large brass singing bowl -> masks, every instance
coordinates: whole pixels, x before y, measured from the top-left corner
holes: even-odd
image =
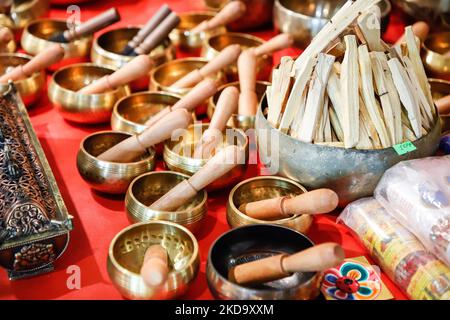
[[[450,81],[443,80],[430,78],[431,79],[428,79],[431,86],[432,96],[433,94],[433,99],[436,100],[448,95],[450,95]],[[440,114],[440,116],[442,127],[442,132],[446,132],[450,131],[450,114]]]
[[[448,80],[450,80],[450,57],[446,56],[446,54],[450,49],[450,32],[442,32],[429,35],[423,44],[423,50],[422,59],[425,67],[429,75],[433,77]]]
[[[266,164],[272,174],[278,174],[299,182],[308,189],[329,188],[335,191],[339,196],[339,203],[341,207],[360,198],[372,195],[375,188],[384,172],[400,161],[426,157],[435,154],[438,148],[441,130],[440,122],[437,117],[432,129],[428,134],[413,142],[417,150],[399,156],[392,147],[379,150],[362,150],[339,148],[306,143],[287,135],[272,127],[267,120],[263,112],[267,107],[267,100],[265,96],[257,112],[255,125],[259,154],[262,162]]]
[[[0,14],[0,25],[2,25],[12,29],[15,33],[17,39],[19,39],[21,33],[23,28],[29,23],[39,18],[43,17],[47,15],[49,9],[49,5],[48,0],[29,0],[25,1],[14,1],[11,8],[11,13],[8,15]]]

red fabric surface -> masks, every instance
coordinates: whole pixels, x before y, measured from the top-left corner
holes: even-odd
[[[85,136],[95,131],[109,129],[109,126],[85,126],[75,125],[64,120],[53,107],[45,95],[39,103],[29,110],[32,122],[52,168],[60,189],[70,213],[74,216],[74,228],[67,251],[56,263],[54,272],[23,280],[9,281],[5,271],[0,271],[0,299],[118,299],[122,298],[109,279],[106,269],[107,254],[111,239],[121,230],[130,224],[125,215],[123,198],[101,195],[91,190],[78,174],[75,161],[80,142]],[[208,215],[202,231],[197,235],[201,251],[201,267],[197,279],[183,299],[211,299],[212,297],[207,287],[205,272],[207,255],[212,242],[220,235],[229,229],[226,221],[225,206],[228,195],[228,189],[209,195],[208,206]],[[164,1],[160,0],[141,0],[137,1],[119,0],[110,1],[92,1],[88,4],[81,5],[81,19],[85,20],[112,6],[118,7],[123,20],[110,28],[126,25],[144,23]],[[364,256],[369,257],[367,252],[351,234],[345,226],[335,224],[336,215],[323,215],[316,218],[308,234],[316,243],[332,241],[342,244],[348,257]],[[165,0],[177,12],[204,9],[202,0]],[[392,43],[403,31],[403,20],[397,13],[391,17],[391,24],[384,39]],[[81,290],[69,290],[66,284],[69,275],[66,270],[71,265],[79,265],[81,272]],[[397,300],[406,298],[383,273],[382,278]],[[66,7],[53,7],[49,15],[53,18],[66,18]],[[275,55],[276,64],[282,55],[298,55],[301,50],[289,49]],[[275,31],[270,29],[252,33],[266,39],[275,35]],[[249,175],[256,175],[256,168],[251,169]],[[158,170],[162,170],[163,166],[160,160]]]

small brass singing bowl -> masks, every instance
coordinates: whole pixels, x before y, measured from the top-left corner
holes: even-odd
[[[29,23],[37,19],[47,15],[49,9],[49,5],[48,0],[30,0],[26,1],[15,1],[12,6],[10,15],[0,14],[0,25],[2,25],[11,28],[14,32],[16,36],[16,39],[20,39],[20,34],[25,26]]]
[[[241,182],[232,189],[229,195],[227,206],[227,220],[229,225],[233,228],[245,225],[254,224],[275,224],[291,228],[303,233],[307,233],[312,223],[313,219],[311,215],[295,215],[291,217],[277,220],[268,221],[255,219],[241,212],[238,208],[243,204],[268,199],[286,196],[296,196],[308,191],[302,185],[289,179],[276,176],[262,176],[260,177],[251,178]]]
[[[187,174],[191,176],[205,165],[209,159],[193,158],[194,150],[204,131],[210,126],[207,122],[202,124],[194,124],[188,127],[187,131],[176,140],[167,140],[164,145],[163,157],[166,164],[170,170]],[[242,130],[228,127],[223,133],[223,139],[222,143],[218,145],[215,152],[228,145],[236,145],[245,150],[246,160],[248,157],[249,145],[247,136]],[[235,184],[242,179],[246,171],[246,162],[238,165],[219,179],[209,185],[206,189],[209,191],[218,190]]]
[[[182,181],[189,178],[189,176],[181,173],[169,171],[158,171],[144,174],[134,179],[130,185],[126,194],[125,201],[125,205],[128,217],[131,222],[146,222],[156,220],[170,221],[182,225],[195,234],[202,226],[207,212],[207,192],[202,190],[186,204],[174,211],[169,212],[150,209],[150,205]]]
[[[21,40],[22,48],[29,54],[34,56],[48,48],[56,43],[60,43],[65,50],[65,55],[61,61],[51,66],[48,70],[55,71],[64,66],[87,61],[92,43],[92,36],[87,36],[68,43],[62,43],[50,41],[50,37],[57,33],[64,32],[67,28],[67,22],[64,20],[44,19],[41,19],[30,22],[24,29]]]
[[[37,72],[26,78],[20,80],[14,81],[14,83],[21,97],[24,104],[28,107],[33,105],[39,100],[43,93],[46,81],[45,71],[41,70],[43,71]],[[11,54],[0,54],[0,74],[4,74],[11,68],[21,65],[25,64],[30,61],[32,57],[28,55],[24,54],[16,53]],[[6,92],[9,88],[9,84],[0,84],[0,92]]]
[[[116,102],[120,99],[130,94],[130,90],[128,86],[122,86],[110,91],[98,94],[86,94],[78,93],[77,91],[92,82],[106,75],[113,73],[113,69],[89,63],[81,63],[64,67],[55,72],[52,77],[50,82],[48,91],[50,100],[65,119],[78,123],[91,124],[105,123],[110,121],[113,108]]]
[[[241,129],[245,132],[249,129],[254,129],[256,116],[248,116],[236,114],[233,114],[228,123],[228,126]],[[209,99],[207,113],[208,117],[211,119],[213,115],[218,101],[220,96],[224,89],[230,86],[233,86],[239,89],[239,82],[234,82],[227,84],[220,87],[217,93]],[[258,101],[261,101],[266,91],[266,87],[270,85],[270,82],[258,81],[256,83],[256,93],[258,97]]]
[[[434,100],[437,100],[441,98],[450,94],[450,81],[442,80],[438,79],[428,78],[429,82],[431,86],[432,95]],[[442,127],[442,133],[446,132],[450,130],[450,114],[440,114],[440,116]]]
[[[146,129],[145,123],[153,116],[166,107],[175,104],[180,98],[180,96],[164,92],[139,92],[130,95],[119,100],[114,107],[111,119],[111,125],[113,130],[127,132],[134,134],[139,133]]]
[[[172,222],[162,221],[153,221],[149,222],[133,224],[119,232],[112,240],[108,251],[107,268],[108,274],[112,282],[124,298],[136,300],[165,300],[177,298],[185,294],[198,273],[200,262],[198,242],[192,233],[184,227]],[[169,272],[167,281],[158,287],[151,287],[146,284],[140,274],[140,270],[142,266],[145,253],[150,246],[160,244],[167,252],[168,256]]]
[[[93,189],[102,192],[112,194],[124,194],[133,179],[142,174],[153,170],[155,166],[155,153],[153,149],[148,149],[146,153],[138,161],[127,163],[112,162],[99,160],[97,156],[132,135],[122,132],[102,131],[91,134],[82,140],[77,156],[77,167],[81,176],[89,185]]]
[[[226,47],[233,44],[239,44],[243,50],[259,46],[266,42],[262,39],[248,34],[240,33],[233,33],[229,32],[229,33],[220,34],[215,36],[211,36],[205,43],[202,49],[202,56],[209,60],[213,59],[215,57]],[[265,55],[257,59],[257,79],[265,81],[269,79],[272,69],[273,62],[272,55]],[[238,75],[237,64],[235,63],[225,69],[225,72],[229,81],[238,81]]]
[[[423,51],[422,57],[424,65],[429,75],[435,78],[450,80],[450,54],[447,53],[450,51],[450,32],[443,32],[429,35],[425,41],[423,45],[424,50]]]
[[[210,30],[194,33],[189,31],[199,24],[204,21],[209,20],[215,16],[215,14],[211,12],[189,12],[185,13],[179,14],[180,22],[178,26],[171,32],[169,36],[173,43],[178,46],[183,50],[188,51],[194,51],[201,48],[206,40],[211,36],[227,32],[226,31],[226,27],[221,27],[214,28]]]
[[[133,59],[134,57],[121,54],[122,51],[130,40],[136,35],[140,28],[136,26],[131,27],[126,27],[108,31],[99,36],[94,42],[91,52],[91,60],[95,63],[108,66],[114,69],[118,69]],[[153,66],[155,67],[174,59],[176,54],[174,46],[168,37],[163,43],[150,52],[149,55],[153,62]],[[133,81],[130,85],[133,91],[139,91],[144,90],[148,87],[149,77],[144,77],[144,78]]]

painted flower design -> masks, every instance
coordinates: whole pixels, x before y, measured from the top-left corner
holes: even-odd
[[[325,272],[322,287],[323,293],[337,300],[373,300],[381,293],[381,279],[374,269],[354,261],[346,261],[337,267],[329,269]]]

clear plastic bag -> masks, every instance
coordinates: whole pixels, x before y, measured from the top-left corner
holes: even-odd
[[[450,267],[450,156],[442,156],[401,162],[387,171],[383,176],[373,195],[387,211],[406,228],[418,237],[425,247],[436,255]]]
[[[450,268],[432,254],[428,252],[418,239],[387,212],[380,203],[373,198],[365,198],[354,202],[347,206],[337,220],[345,224],[355,232],[374,260],[384,271],[410,299],[421,300],[450,300]]]

